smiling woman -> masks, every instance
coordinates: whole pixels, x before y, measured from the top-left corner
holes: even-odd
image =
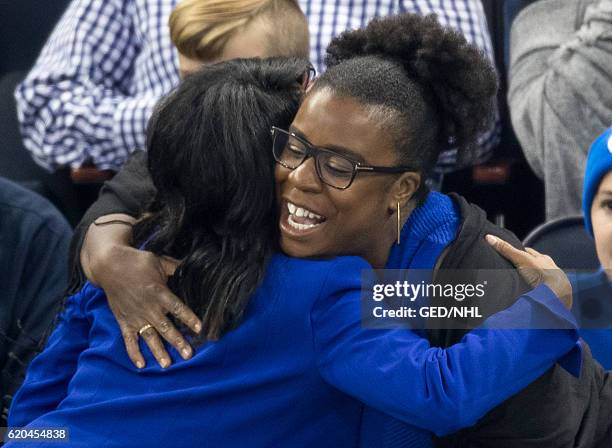
[[[480,269],[500,269],[500,276],[479,303],[484,314],[459,320],[458,329],[429,331],[429,340],[436,344],[449,345],[458,342],[465,334],[464,325],[479,325],[487,316],[511,306],[526,288],[516,272],[484,243],[485,234],[496,234],[518,246],[515,236],[487,222],[483,212],[460,197],[428,192],[424,182],[442,150],[457,146],[460,158],[469,154],[478,134],[491,120],[497,85],[496,74],[487,59],[458,34],[441,28],[435,19],[407,15],[372,21],[366,29],[347,32],[331,42],[326,61],[328,68],[308,92],[288,132],[274,130],[277,192],[279,204],[280,245],[285,254],[305,258],[328,258],[339,255],[356,255],[365,258],[374,268],[431,269],[435,276],[445,269],[462,269],[467,273],[455,282],[474,283]],[[588,381],[580,381],[555,368],[526,389],[499,407],[503,417],[491,412],[476,425],[438,442],[442,445],[461,446],[464,440],[485,446],[498,446],[511,438],[514,447],[534,443],[534,433],[549,446],[570,444],[583,428],[584,409],[601,398],[588,393],[592,384],[603,387],[602,371],[588,354],[584,361],[591,373]],[[367,407],[362,422],[362,433],[367,443],[393,438],[402,433],[402,424]],[[558,394],[577,401],[576,414],[558,412],[562,407],[549,398]],[[564,277],[555,290],[560,297],[569,293],[569,284]],[[503,354],[494,349],[488,362],[495,365]],[[559,426],[568,430],[559,436]]]
[[[494,69],[483,55],[467,44],[461,35],[441,28],[434,17],[400,16],[370,23],[367,29],[346,33],[333,41],[328,50],[328,71],[319,78],[307,95],[290,129],[290,134],[275,145],[277,168],[275,173],[281,201],[281,246],[287,254],[303,257],[345,254],[361,255],[379,269],[385,266],[392,243],[398,239],[397,222],[404,225],[415,206],[421,205],[427,194],[424,180],[435,163],[440,152],[451,146],[458,146],[460,155],[469,153],[479,132],[487,127],[493,116],[493,100],[497,87]],[[304,222],[306,229],[293,225],[295,217],[287,204],[306,209],[324,218],[318,222]],[[303,156],[291,163],[285,161],[297,151]],[[326,149],[307,159],[312,152],[313,145]]]
[[[334,95],[329,89],[318,88],[320,80],[316,84],[317,88],[306,97],[290,129],[296,135],[308,142],[316,142],[327,150],[328,160],[325,165],[314,158],[306,159],[292,169],[285,164],[279,163],[275,172],[281,204],[281,246],[287,254],[300,257],[317,257],[349,254],[363,256],[375,267],[384,268],[392,242],[396,240],[396,226],[389,208],[396,210],[396,203],[385,201],[385,197],[403,172],[402,179],[412,195],[416,191],[420,181],[420,175],[402,167],[393,166],[397,160],[396,150],[390,137],[381,127],[376,117],[356,99]],[[321,222],[316,226],[303,230],[291,225],[293,216],[287,204],[293,204],[322,216]],[[339,161],[333,166],[333,160],[348,160],[351,166],[359,167],[371,163],[397,172],[355,171],[337,173]],[[406,203],[401,205],[406,211],[411,206]],[[333,176],[328,173],[335,169]]]

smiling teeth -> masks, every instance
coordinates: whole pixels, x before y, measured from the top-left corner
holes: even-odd
[[[290,226],[296,229],[301,230],[306,230],[317,226],[320,224],[301,224],[294,221],[293,222],[293,217],[294,216],[290,215],[287,220]]]
[[[312,219],[318,219],[322,221],[323,217],[312,212],[308,210],[297,206],[289,202],[287,204],[290,215],[294,215],[298,217],[306,217]],[[312,227],[315,225],[310,225],[308,226]]]

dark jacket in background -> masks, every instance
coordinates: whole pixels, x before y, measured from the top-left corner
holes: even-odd
[[[64,297],[68,276],[67,256],[72,230],[64,218],[46,199],[7,180],[0,178],[0,394],[2,409],[0,426],[6,426],[6,418],[12,397],[23,381],[28,364],[35,355],[40,352]]]

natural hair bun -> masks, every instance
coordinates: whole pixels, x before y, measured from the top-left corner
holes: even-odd
[[[434,15],[422,16],[411,13],[372,20],[365,29],[346,32],[332,40],[327,50],[326,63],[330,68],[350,59],[366,56],[374,56],[393,61],[401,65],[411,79],[420,84],[429,92],[437,108],[444,140],[452,146],[461,148],[473,144],[478,134],[487,129],[493,117],[497,80],[496,72],[486,56],[476,47],[468,43],[462,34],[450,28],[443,27]]]

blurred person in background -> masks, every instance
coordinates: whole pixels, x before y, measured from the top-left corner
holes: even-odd
[[[177,0],[73,0],[49,39],[31,72],[16,90],[18,113],[24,144],[38,164],[51,171],[66,166],[77,168],[90,163],[100,170],[119,170],[133,151],[144,148],[144,129],[157,100],[178,83],[181,62],[187,71],[198,64],[218,61],[221,49],[230,39],[235,53],[228,51],[225,57],[270,55],[270,47],[282,47],[292,39],[289,29],[300,35],[303,17],[298,2],[306,15],[311,37],[311,60],[320,74],[324,69],[323,54],[331,38],[348,28],[362,28],[371,18],[404,12],[423,14],[436,13],[441,23],[461,31],[469,42],[475,44],[493,60],[492,48],[481,0],[448,0],[433,3],[427,0],[392,0],[352,2],[324,0],[185,0],[179,3],[178,18],[170,18]],[[485,160],[498,140],[497,121],[480,138],[479,150],[467,164]],[[457,168],[456,151],[448,150],[440,159],[439,170],[446,171]],[[184,43],[183,51],[176,52],[171,43],[170,35]],[[282,54],[300,56],[291,43]],[[176,28],[175,34],[168,31],[168,19]],[[210,18],[215,9],[223,11],[218,17]],[[209,50],[198,50],[200,40]],[[205,43],[215,40],[212,46]]]
[[[544,182],[546,215],[547,220],[581,213],[581,193],[587,149],[595,136],[604,131],[612,121],[612,0],[540,0],[525,8],[513,22],[511,37],[508,101],[513,127],[528,162],[535,173]]]
[[[13,395],[22,383],[27,366],[32,358],[40,351],[64,296],[68,278],[68,266],[66,262],[72,230],[60,213],[44,198],[5,179],[0,178],[0,391],[1,409],[0,426],[6,426],[6,419]]]
[[[612,271],[612,128],[608,128],[593,144],[588,154],[584,179],[583,200],[583,211],[586,231],[594,238],[597,254],[602,267],[595,274],[583,274],[573,278],[574,296],[573,311],[581,328],[581,335],[591,348],[594,357],[608,370],[612,370],[612,285],[611,281]]]
[[[24,143],[38,164],[51,171],[64,166],[75,168],[91,163],[101,170],[118,170],[134,150],[144,148],[145,127],[157,101],[179,82],[179,70],[185,73],[193,69],[193,59],[197,58],[199,63],[219,61],[225,46],[230,57],[263,55],[267,53],[308,57],[307,22],[295,0],[185,0],[172,15],[177,0],[73,0],[54,30],[32,70],[16,90],[18,113]],[[178,53],[172,43],[169,21],[173,24],[173,38],[180,47]]]

